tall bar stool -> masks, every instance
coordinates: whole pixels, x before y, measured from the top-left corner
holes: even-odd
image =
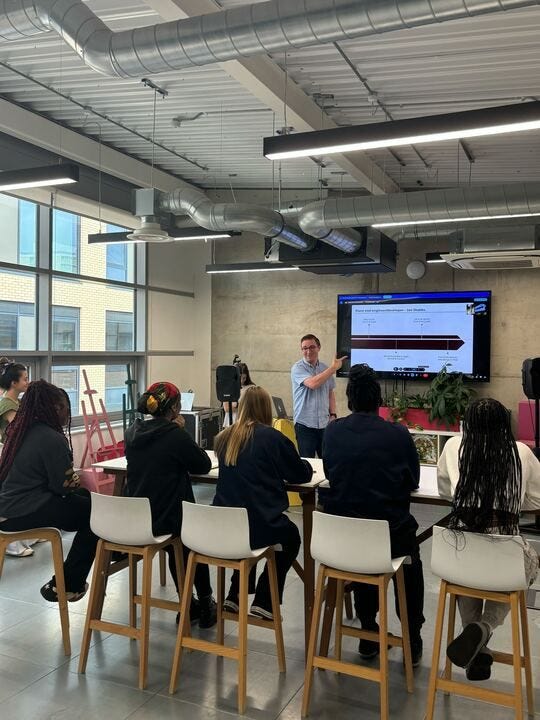
[[[382,720],[387,720],[389,710],[388,687],[388,645],[403,647],[407,691],[413,693],[414,684],[403,569],[405,557],[391,558],[391,551],[389,526],[387,521],[340,517],[314,511],[311,550],[312,557],[320,562],[306,664],[302,717],[308,715],[314,667],[329,670],[375,681],[380,684],[380,708]],[[379,633],[343,625],[343,609],[344,587],[345,582],[364,583],[377,586],[379,595]],[[337,580],[335,642],[335,658],[315,654],[327,578]],[[343,635],[380,642],[380,665],[379,670],[340,660]],[[394,574],[396,578],[401,621],[402,637],[388,635],[387,587]]]
[[[23,540],[39,538],[51,543],[54,570],[61,624],[64,652],[67,657],[71,654],[69,619],[65,586],[63,564],[64,563],[61,531],[55,528],[38,528],[23,531],[11,532],[0,531],[0,578],[2,573],[7,546],[12,542]]]
[[[114,496],[91,493],[92,501],[90,523],[91,529],[100,539],[97,546],[91,589],[82,641],[78,672],[85,673],[92,631],[99,630],[140,640],[140,651],[138,684],[140,689],[145,689],[147,676],[150,617],[150,607],[156,607],[179,612],[181,603],[151,597],[153,559],[158,552],[171,544],[174,548],[176,570],[180,588],[183,588],[184,574],[181,540],[170,535],[153,536],[151,510],[149,499]],[[127,553],[129,560],[129,625],[109,622],[101,619],[111,552]],[[136,562],[141,559],[143,563],[142,576],[142,592],[138,596],[136,585]],[[136,603],[141,605],[141,625],[137,627]]]
[[[466,532],[456,532],[437,526],[433,528],[432,572],[441,578],[438,608],[435,629],[432,665],[428,690],[427,720],[433,719],[435,699],[437,691],[461,696],[514,708],[515,718],[521,720],[523,713],[521,668],[525,671],[527,702],[529,715],[534,715],[534,705],[530,648],[527,619],[526,598],[527,583],[525,575],[522,538],[518,536],[489,535]],[[463,596],[509,604],[512,630],[512,653],[492,652],[493,661],[513,666],[514,676],[514,692],[510,693],[479,687],[452,679],[452,665],[447,658],[443,674],[438,678],[440,653],[447,594],[450,599],[447,638],[447,645],[454,639],[456,606],[456,596]],[[523,645],[523,656],[520,647],[520,623]]]
[[[274,549],[269,547],[252,550],[250,546],[247,509],[200,505],[183,501],[182,543],[191,549],[186,572],[186,582],[182,600],[181,618],[175,648],[169,692],[176,691],[184,648],[193,649],[236,660],[238,664],[238,711],[243,714],[246,704],[247,662],[247,626],[251,625],[272,629],[275,634],[279,672],[286,670]],[[189,609],[188,602],[193,585],[196,567],[199,562],[217,567],[218,598],[217,643],[190,637]],[[272,605],[273,620],[264,620],[248,615],[248,579],[251,568],[262,559],[267,559]],[[223,612],[225,572],[226,567],[239,571],[239,613]],[[224,645],[224,619],[238,621],[238,648]]]

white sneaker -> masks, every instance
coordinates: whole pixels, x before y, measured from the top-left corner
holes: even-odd
[[[6,554],[15,557],[28,557],[33,555],[34,551],[22,541],[16,541],[9,544],[6,549]]]

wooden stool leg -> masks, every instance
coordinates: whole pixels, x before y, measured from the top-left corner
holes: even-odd
[[[176,692],[178,677],[181,667],[183,649],[182,644],[183,638],[190,635],[190,604],[193,588],[196,565],[195,554],[190,552],[187,566],[185,583],[182,595],[180,624],[179,622],[172,668],[169,689],[169,694]]]
[[[148,661],[149,630],[150,622],[150,606],[152,582],[152,569],[154,553],[151,548],[145,547],[143,553],[143,571],[141,601],[140,655],[139,662],[139,689],[143,690],[146,685]]]
[[[335,606],[337,581],[333,577],[328,577],[326,588],[323,618],[319,652],[321,656],[327,657],[328,655]]]
[[[247,685],[247,626],[248,604],[248,577],[250,570],[250,563],[246,560],[240,561],[239,606],[238,633],[238,710],[239,714],[243,714],[245,710]]]
[[[337,660],[341,660],[342,648],[342,636],[343,614],[344,592],[344,580],[338,580],[336,590],[335,622],[335,638],[334,655]]]
[[[160,586],[162,587],[166,586],[166,574],[167,568],[166,555],[166,551],[162,549],[159,552],[159,566],[160,582]]]
[[[433,720],[435,702],[437,677],[439,666],[443,627],[446,603],[447,581],[441,580],[434,636],[433,653],[427,699],[427,706],[425,720]]]
[[[4,563],[7,546],[9,544],[5,538],[0,538],[0,577],[1,579]]]
[[[52,549],[55,579],[61,623],[64,650],[66,657],[71,654],[69,619],[68,608],[66,596],[64,573],[63,565],[64,563],[62,543],[60,536],[56,534],[50,537],[51,545]]]
[[[520,591],[519,596],[520,612],[522,636],[526,687],[527,701],[527,707],[529,716],[534,716],[534,692],[532,676],[531,659],[530,641],[529,637],[528,620],[526,601],[526,591]]]
[[[387,606],[387,588],[389,578],[387,574],[380,578],[378,585],[379,603],[379,636],[380,658],[380,710],[381,720],[388,720],[389,712],[388,654],[388,629]]]
[[[85,673],[92,632],[91,626],[92,620],[100,618],[103,604],[102,596],[105,590],[105,585],[104,580],[107,569],[105,563],[108,559],[109,553],[104,551],[104,541],[100,539],[97,546],[92,579],[84,629],[82,637],[78,668],[78,673]]]
[[[275,551],[271,548],[268,553],[267,561],[268,575],[272,603],[273,621],[276,643],[279,671],[283,674],[286,670],[286,665],[282,626],[278,584],[275,557]]]
[[[353,610],[352,599],[352,590],[347,590],[344,595],[345,611],[346,618],[349,620],[352,620],[354,616]]]
[[[516,720],[522,720],[523,712],[521,666],[520,634],[519,623],[519,604],[517,592],[511,592],[510,597],[512,636],[512,646],[515,693],[515,716]]]
[[[129,565],[128,569],[129,575],[129,621],[130,627],[135,628],[137,627],[137,609],[134,597],[137,592],[137,560],[132,553],[129,553],[129,560],[128,558]]]
[[[325,567],[321,564],[318,575],[311,625],[306,664],[303,698],[301,713],[301,717],[306,717],[309,711],[313,674],[313,664],[319,629],[324,591],[325,573]]]
[[[223,606],[225,595],[224,597],[225,574],[225,568],[221,566],[217,568],[217,643],[223,645],[224,643],[224,629]]]
[[[449,600],[449,607],[448,620],[447,635],[446,648],[453,641],[455,634],[455,628],[456,610],[457,598],[455,594],[451,594]],[[446,655],[443,677],[448,680],[452,680],[452,664],[449,658]]]
[[[396,573],[396,583],[401,622],[402,636],[402,643],[406,680],[407,689],[410,694],[414,691],[414,684],[410,638],[408,615],[405,588],[403,566],[401,566]]]
[[[181,599],[185,582],[185,571],[183,555],[183,549],[181,541],[178,537],[173,543],[175,567],[177,576],[179,600],[181,601]]]

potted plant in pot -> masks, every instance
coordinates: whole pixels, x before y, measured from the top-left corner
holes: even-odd
[[[431,409],[429,417],[430,421],[440,428],[459,431],[459,422],[471,400],[476,394],[473,388],[465,384],[463,374],[458,372],[448,372],[448,362],[441,369],[431,383],[430,387],[425,396]]]

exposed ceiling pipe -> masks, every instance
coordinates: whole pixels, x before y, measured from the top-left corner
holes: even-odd
[[[242,232],[254,232],[270,238],[278,240],[299,250],[304,251],[310,250],[314,244],[313,238],[305,235],[302,231],[285,224],[285,220],[280,213],[269,208],[243,203],[215,203],[203,193],[195,189],[187,188],[181,188],[168,193],[161,193],[158,200],[160,212],[166,212],[175,215],[187,215],[199,226],[212,230],[228,230],[232,229]]]
[[[325,230],[332,232],[334,228],[379,225],[386,223],[412,223],[484,217],[521,216],[540,213],[540,182],[526,184],[518,183],[496,186],[455,188],[416,192],[397,193],[378,196],[366,196],[343,198],[331,198],[305,206],[298,217],[299,226],[308,234],[312,235]]]
[[[0,38],[7,40],[19,39],[54,30],[80,55],[86,64],[102,74],[124,77],[140,77],[144,75],[250,57],[259,54],[294,50],[305,46],[338,41],[501,11],[538,5],[540,0],[347,0],[278,0],[233,8],[219,12],[127,31],[113,32],[98,18],[82,0],[0,0]]]

